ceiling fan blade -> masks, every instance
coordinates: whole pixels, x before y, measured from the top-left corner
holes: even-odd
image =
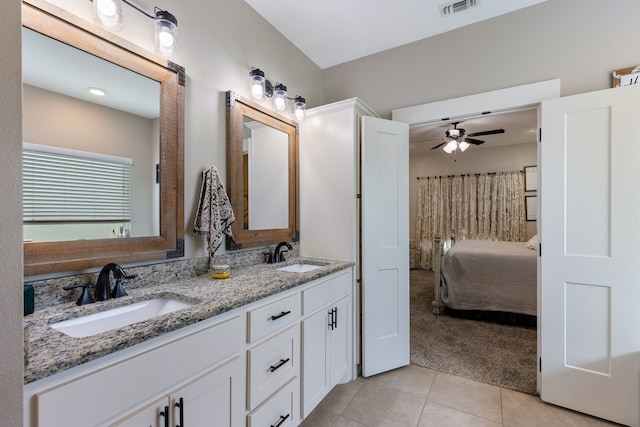
[[[484,143],[485,141],[475,139],[466,137],[464,140],[466,142],[472,144],[479,145]]]
[[[432,148],[430,149],[433,150],[437,149],[443,146],[447,143],[448,143],[448,141],[444,141],[446,142],[443,142],[439,144]]]
[[[493,129],[495,130],[491,130],[478,132],[467,134],[467,135],[471,137],[488,135],[499,134],[505,133],[504,129]]]

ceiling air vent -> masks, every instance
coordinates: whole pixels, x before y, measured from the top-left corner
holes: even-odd
[[[448,16],[458,12],[460,12],[469,8],[477,5],[477,0],[458,0],[460,1],[449,2],[451,3],[441,4],[439,7],[441,16]]]

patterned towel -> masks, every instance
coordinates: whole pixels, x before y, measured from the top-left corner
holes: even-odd
[[[234,240],[231,226],[235,219],[233,209],[225,189],[220,179],[218,171],[215,167],[211,167],[203,172],[203,179],[201,192],[197,211],[194,223],[194,233],[207,236],[209,256],[212,257],[221,244],[223,238],[223,234]]]

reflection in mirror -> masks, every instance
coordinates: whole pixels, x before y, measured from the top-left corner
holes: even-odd
[[[232,250],[276,244],[283,241],[298,241],[298,168],[297,164],[298,142],[298,128],[296,123],[234,93],[229,90],[227,97],[227,187],[236,217],[233,227],[235,241],[227,240],[227,249]]]
[[[288,134],[258,121],[244,117],[243,162],[245,189],[247,196],[245,201],[244,230],[261,230],[287,228],[288,224],[289,201],[288,184]]]
[[[51,166],[54,156],[61,156],[67,164],[56,172],[78,168],[80,163],[97,161],[100,166],[92,165],[80,171],[76,182],[81,182],[98,196],[105,197],[111,190],[116,192],[99,207],[107,210],[91,214],[74,212],[72,218],[36,194],[24,212],[26,239],[24,245],[24,275],[29,276],[62,272],[75,272],[103,266],[109,262],[136,263],[184,256],[183,192],[184,188],[184,69],[50,3],[42,1],[30,4],[28,0],[22,2],[22,24],[25,29],[24,142],[30,156],[46,156],[40,165]],[[118,75],[117,80],[137,81],[118,88],[110,85],[104,100],[114,99],[119,91],[131,93],[140,104],[131,110],[116,104],[100,105],[78,94],[62,93],[60,89],[40,83],[30,74],[28,63],[35,60],[29,50],[35,37],[49,44],[37,56],[47,60],[63,58],[62,69],[50,62],[38,66],[59,85],[66,78],[80,84],[81,93],[91,86],[107,84],[93,78]],[[80,52],[92,69],[74,65],[61,48]],[[83,193],[76,196],[84,207],[91,196]],[[107,169],[106,178],[92,176],[103,167]],[[60,187],[64,178],[56,174],[53,187]],[[119,189],[102,187],[105,183],[113,184],[119,180]],[[54,173],[44,170],[39,179],[51,177]],[[33,231],[34,225],[44,230]],[[129,178],[123,170],[129,168]],[[73,204],[71,199],[62,205]],[[80,75],[73,74],[80,67]],[[87,223],[93,224],[89,232]]]
[[[23,157],[23,205],[24,239],[31,242],[42,242],[120,237],[159,236],[159,185],[156,181],[155,165],[159,163],[159,118],[160,86],[158,82],[31,30],[23,27],[23,138],[26,144]],[[93,95],[89,89],[103,90],[102,95]]]

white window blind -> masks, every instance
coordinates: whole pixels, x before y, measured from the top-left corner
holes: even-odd
[[[131,221],[131,170],[132,160],[113,156],[108,156],[74,150],[70,150],[25,143],[23,150],[23,222],[78,222]]]

